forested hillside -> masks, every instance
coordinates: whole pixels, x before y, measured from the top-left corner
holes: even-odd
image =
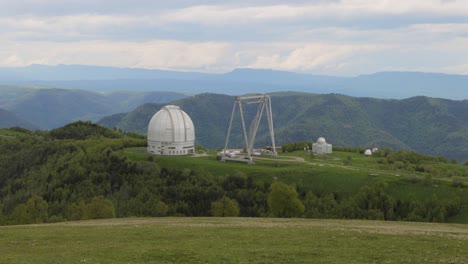
[[[20,118],[35,124],[38,127],[42,129],[52,129],[77,120],[97,120],[104,116],[116,113],[128,111],[144,103],[151,102],[157,103],[170,101],[186,97],[185,95],[169,92],[143,92],[131,91],[133,87],[128,87],[129,91],[117,91],[106,93],[101,93],[79,90],[51,88],[36,88],[20,86],[10,86],[0,85],[0,107],[14,113]]]
[[[320,135],[325,137],[333,145],[387,148],[406,150],[413,150],[423,153],[457,159],[462,162],[468,159],[468,100],[458,101],[425,97],[417,97],[401,100],[390,100],[367,98],[358,98],[334,94],[321,95],[302,93],[273,93],[272,98],[273,117],[275,129],[277,145],[300,141],[315,141]],[[172,102],[178,105],[192,117],[196,130],[196,143],[212,149],[223,147],[231,114],[234,97],[215,94],[201,94],[192,97]],[[159,104],[145,104],[131,112],[103,118],[99,123],[108,127],[116,127],[126,131],[145,133],[150,119],[163,105]],[[242,138],[239,115],[237,115],[231,141],[233,146],[242,147]],[[264,117],[258,133],[257,145],[262,146],[268,144],[266,119]],[[248,118],[252,117],[253,111],[247,111]]]
[[[205,172],[180,169],[175,170],[162,167],[149,156],[147,160],[139,161],[128,160],[121,150],[128,147],[146,146],[146,139],[135,134],[124,134],[86,122],[78,122],[47,132],[36,131],[32,132],[19,128],[9,129],[10,133],[14,132],[16,136],[0,137],[0,169],[2,173],[0,179],[0,224],[18,224],[52,222],[68,220],[137,216],[198,216],[214,214],[211,203],[223,199],[228,203],[234,203],[228,198],[222,198],[229,191],[235,191],[242,188],[245,200],[242,204],[242,214],[248,216],[266,215],[266,195],[269,185],[255,181],[251,178],[239,178],[232,181],[240,181],[243,187]],[[237,202],[235,212],[239,213]]]
[[[36,126],[30,122],[27,121],[20,118],[16,115],[15,114],[10,112],[3,109],[0,109],[0,128],[5,128],[18,126],[16,127],[22,127],[32,129],[36,128]]]
[[[220,163],[214,156],[194,157],[165,157],[148,155],[145,151],[146,139],[140,135],[112,130],[87,122],[76,122],[49,132],[37,131],[32,132],[21,128],[14,128],[0,131],[10,136],[0,138],[0,224],[20,224],[103,218],[138,216],[257,216],[372,219],[444,222],[463,213],[459,221],[465,221],[464,205],[467,200],[465,185],[466,169],[459,165],[451,165],[442,159],[410,153],[383,151],[378,158],[365,162],[382,163],[382,172],[388,175],[380,177],[369,177],[365,171],[361,172],[335,166],[319,170],[308,163],[289,162],[280,160],[260,162],[254,166]],[[406,170],[433,170],[435,179],[429,173],[423,181],[418,175],[412,178],[394,176],[393,168],[400,165]],[[348,164],[361,155],[348,153],[356,158],[347,158]],[[384,164],[390,164],[386,173]],[[427,161],[435,167],[426,166]]]

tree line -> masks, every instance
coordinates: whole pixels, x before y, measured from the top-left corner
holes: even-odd
[[[130,160],[123,149],[146,146],[146,140],[140,136],[127,134],[105,129],[86,122],[77,122],[49,132],[41,131],[21,131],[25,135],[14,138],[0,138],[0,187],[0,224],[23,224],[119,217],[142,216],[200,216],[293,217],[370,219],[421,221],[431,221],[442,222],[459,212],[462,206],[460,196],[455,192],[452,197],[432,197],[428,200],[420,201],[413,199],[402,200],[391,196],[384,185],[365,186],[351,197],[342,197],[336,193],[314,193],[299,186],[285,184],[277,181],[265,182],[238,171],[223,176],[187,169],[170,169],[163,167],[151,155],[142,160]]]

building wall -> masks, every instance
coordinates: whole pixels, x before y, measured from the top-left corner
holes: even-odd
[[[330,144],[322,144],[314,143],[312,147],[312,149],[313,153],[318,154],[327,154],[332,153],[332,145]]]
[[[147,149],[148,153],[158,155],[185,155],[190,154],[195,152],[194,141],[188,142],[168,142],[154,141],[148,140],[148,147]]]

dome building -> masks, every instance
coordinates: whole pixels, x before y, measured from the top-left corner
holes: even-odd
[[[195,149],[194,145],[195,139],[195,131],[193,123],[189,116],[177,106],[173,105],[168,105],[163,107],[155,114],[154,114],[149,123],[147,136],[148,140],[148,146],[147,150],[149,154],[164,155],[185,155],[194,153]]]
[[[332,145],[327,143],[324,137],[319,137],[316,142],[317,143],[313,143],[312,148],[313,153],[316,154],[327,154],[332,153]]]
[[[370,149],[366,149],[364,153],[365,156],[372,156],[372,152],[373,153]]]

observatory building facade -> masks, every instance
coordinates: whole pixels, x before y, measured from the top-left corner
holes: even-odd
[[[321,137],[320,136],[316,142],[317,143],[313,143],[312,148],[313,153],[318,154],[327,154],[332,153],[332,145],[327,143],[325,139],[326,138]]]
[[[148,153],[158,155],[185,155],[194,153],[195,149],[194,145],[195,139],[195,132],[193,122],[189,116],[177,106],[173,105],[168,105],[161,108],[151,119],[148,126],[147,139],[148,137],[148,147],[147,149]]]

